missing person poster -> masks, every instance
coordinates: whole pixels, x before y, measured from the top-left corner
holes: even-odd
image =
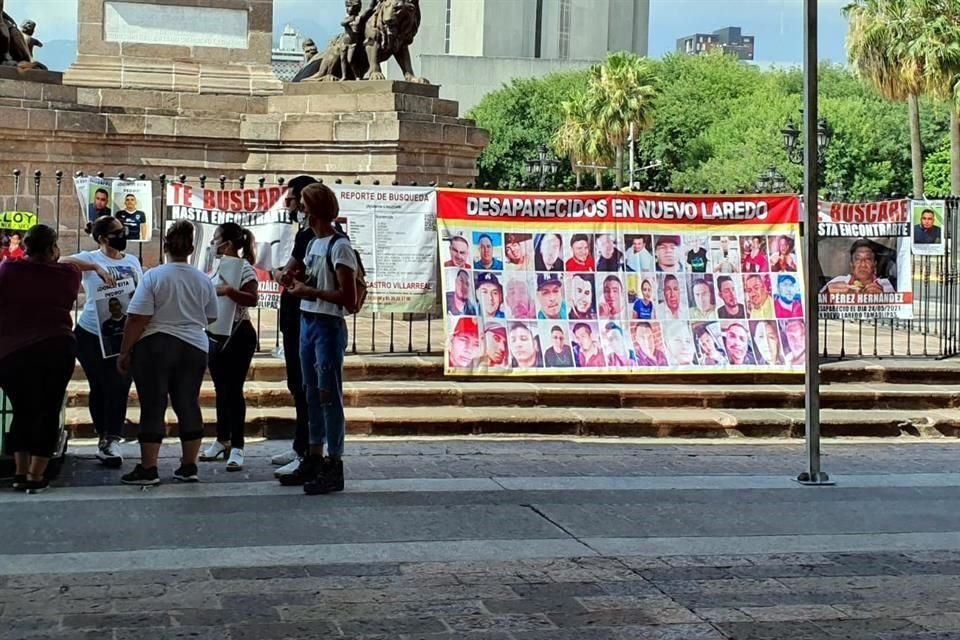
[[[914,255],[923,256],[941,256],[945,254],[945,244],[943,232],[946,205],[945,201],[914,201],[910,202],[911,212],[913,246],[912,251]]]
[[[121,350],[123,334],[127,317],[127,309],[135,291],[135,280],[127,278],[117,281],[115,286],[105,285],[99,286],[94,293],[101,347],[104,358],[110,358],[118,356]]]
[[[73,179],[80,207],[86,213],[86,222],[92,222],[103,216],[114,216],[125,226],[128,242],[147,242],[151,240],[154,226],[153,205],[153,183],[148,180],[122,180],[118,178],[107,178],[84,176],[78,176]]]
[[[334,185],[333,189],[339,200],[342,226],[363,261],[367,274],[369,288],[365,308],[376,312],[417,313],[429,313],[437,310],[436,261],[436,190],[429,187],[370,187]]]
[[[33,212],[10,211],[0,212],[0,263],[4,260],[21,260],[25,258],[25,247],[23,243],[23,238],[27,230],[34,226],[38,223],[38,216]]]
[[[292,250],[297,227],[290,222],[283,198],[287,188],[278,186],[225,190],[201,188],[174,182],[167,187],[167,223],[178,220],[190,220],[195,226],[195,251],[191,258],[192,264],[211,277],[218,269],[217,249],[212,242],[219,225],[230,222],[238,224],[250,230],[255,238],[255,268],[258,278],[259,308],[279,308],[281,286],[272,279],[271,271],[284,266]]]
[[[820,259],[819,294],[819,316],[823,319],[877,319],[886,318],[911,319],[913,315],[913,301],[910,252],[911,238],[911,203],[907,199],[868,203],[843,203],[821,202],[819,211],[818,242]]]
[[[438,220],[445,325],[447,334],[445,372],[460,375],[558,375],[710,372],[802,371],[804,359],[803,282],[798,238],[799,202],[795,196],[725,196],[707,197],[596,193],[516,193],[439,189]]]

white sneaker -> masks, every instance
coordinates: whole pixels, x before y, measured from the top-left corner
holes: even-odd
[[[215,441],[204,450],[200,456],[200,461],[215,461],[221,457],[226,458],[230,448],[218,441]]]
[[[274,472],[274,476],[278,478],[282,476],[291,475],[298,469],[301,462],[300,458],[296,458],[287,464],[281,467]]]
[[[271,457],[271,463],[274,465],[283,466],[299,460],[299,456],[293,449],[288,451]]]
[[[96,456],[99,461],[105,466],[109,468],[120,468],[123,462],[122,451],[119,441],[115,440],[105,440],[100,442]]]
[[[230,450],[229,457],[226,468],[227,471],[238,471],[242,469],[244,460],[243,450],[234,448]]]

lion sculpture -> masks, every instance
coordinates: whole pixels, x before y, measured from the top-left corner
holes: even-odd
[[[346,0],[347,16],[341,24],[345,31],[329,42],[327,49],[314,55],[294,77],[293,82],[363,79],[384,80],[382,64],[394,57],[408,82],[429,83],[425,79],[417,77],[414,73],[409,49],[419,29],[421,18],[419,0],[372,0],[366,11],[360,12],[360,0]]]

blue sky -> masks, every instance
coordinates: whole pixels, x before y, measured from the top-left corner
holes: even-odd
[[[799,64],[802,56],[802,0],[651,0],[650,55],[659,56],[673,49],[677,38],[694,32],[707,32],[727,26],[742,26],[745,32],[757,36],[757,61],[791,64]],[[19,22],[31,17],[39,23],[37,36],[49,46],[40,51],[39,58],[55,69],[63,69],[74,57],[77,0],[6,0],[6,11]],[[291,23],[303,34],[324,43],[337,28],[343,13],[343,0],[275,0],[275,32],[278,37],[284,24]],[[821,23],[820,57],[838,62],[845,61],[844,42],[846,24],[841,12],[848,0],[819,0]],[[453,0],[457,2],[471,2],[475,0]]]

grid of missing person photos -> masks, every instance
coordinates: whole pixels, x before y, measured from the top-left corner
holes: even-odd
[[[741,234],[681,233],[531,233],[453,229],[444,242],[443,269],[447,331],[447,370],[518,372],[575,369],[598,372],[717,368],[721,369],[790,368],[803,366],[805,331],[796,233]]]

